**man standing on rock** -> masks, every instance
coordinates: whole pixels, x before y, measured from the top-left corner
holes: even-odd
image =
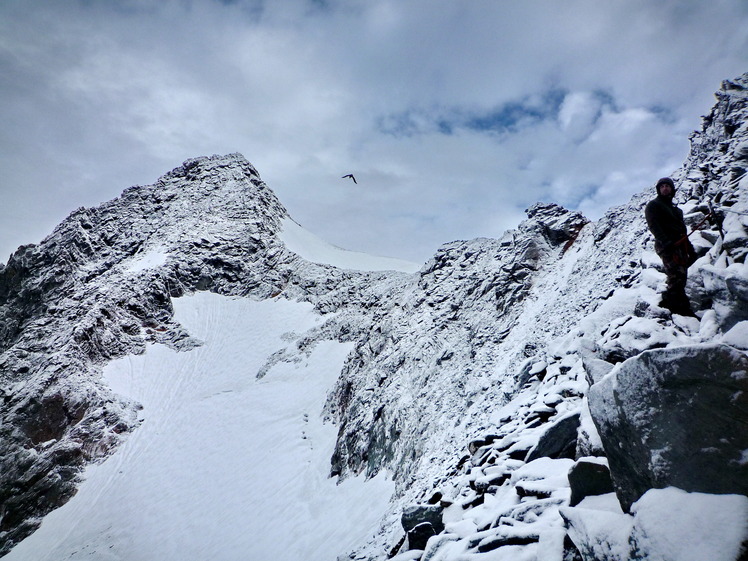
[[[648,226],[655,239],[655,250],[662,260],[667,278],[666,287],[660,305],[668,309],[673,313],[683,315],[694,316],[685,290],[687,278],[687,269],[695,260],[695,251],[688,238],[682,210],[673,204],[673,200],[675,193],[675,186],[672,178],[666,177],[659,180],[656,185],[657,197],[648,203],[645,210],[645,215]]]

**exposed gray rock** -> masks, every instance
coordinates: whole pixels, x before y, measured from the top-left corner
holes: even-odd
[[[577,448],[575,458],[592,457],[604,457],[605,454],[601,440],[596,427],[592,419],[588,404],[588,400],[585,397],[580,413],[580,426],[578,431],[577,444]]]
[[[743,454],[748,447],[748,359],[744,353],[727,346],[713,344],[648,351],[623,363],[605,379],[590,388],[589,396],[590,410],[597,426],[608,458],[616,492],[623,508],[627,511],[635,501],[649,489],[673,486],[689,491],[748,494],[748,467]]]
[[[571,490],[570,506],[575,506],[581,502],[585,497],[610,493],[614,491],[609,469],[605,462],[598,459],[590,458],[581,458],[574,465],[569,472],[568,478]]]
[[[711,302],[711,306],[715,310],[721,329],[727,331],[739,322],[748,320],[748,280],[726,269],[720,269],[712,266],[704,265],[700,271],[703,281],[705,294]]]
[[[429,539],[439,534],[430,522],[424,522],[417,525],[407,532],[407,539],[408,549],[413,550],[424,550]]]
[[[423,438],[439,420],[446,402],[462,403],[464,410],[481,401],[487,407],[502,403],[523,382],[504,375],[499,383],[486,384],[484,389],[471,388],[470,382],[483,373],[500,369],[513,373],[527,360],[528,341],[515,340],[503,354],[498,352],[520,319],[547,336],[547,329],[538,327],[533,315],[521,316],[527,299],[533,291],[543,267],[555,262],[574,242],[587,221],[579,214],[555,205],[535,205],[516,231],[507,232],[501,240],[478,239],[466,242],[454,242],[443,246],[410,283],[400,288],[404,295],[371,329],[367,343],[356,349],[356,359],[349,361],[328,402],[328,414],[342,427],[332,461],[332,474],[345,474],[365,470],[370,476],[385,465],[394,470],[398,481],[409,479],[421,453]],[[597,264],[585,261],[579,268],[574,280],[585,283],[584,295],[604,294],[606,284],[595,284]],[[554,306],[588,306],[589,302],[561,298]],[[417,388],[422,399],[414,400],[398,391],[398,387]],[[574,292],[573,283],[559,290]],[[562,331],[563,327],[554,325],[551,331]],[[401,405],[405,400],[410,404],[405,410]],[[382,375],[388,376],[380,386],[379,381]],[[473,408],[472,414],[478,414],[481,409]],[[366,387],[378,389],[373,394]]]
[[[442,516],[444,508],[438,505],[428,504],[422,505],[412,505],[404,509],[401,519],[401,524],[406,532],[410,531],[420,524],[426,522],[436,529],[440,532],[444,529],[444,525],[442,521]]]
[[[587,381],[590,386],[598,382],[613,369],[615,365],[602,359],[590,358],[585,358],[583,362]]]
[[[575,240],[581,230],[589,221],[581,213],[575,212],[570,212],[557,204],[547,204],[537,203],[527,210],[528,217],[532,219],[536,219],[540,226],[540,230],[552,245],[566,244]]]
[[[426,548],[426,543],[431,537],[440,533],[444,530],[444,525],[442,521],[442,515],[444,508],[438,505],[426,504],[428,505],[413,505],[404,509],[401,519],[401,523],[408,536],[408,548],[422,550]]]
[[[537,445],[532,448],[527,455],[525,461],[529,462],[541,457],[560,458],[574,458],[577,444],[577,433],[580,423],[580,413],[575,413],[559,420],[547,428],[539,439]]]

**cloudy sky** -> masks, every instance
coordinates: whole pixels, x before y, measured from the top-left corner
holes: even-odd
[[[688,151],[688,136],[710,109],[721,80],[748,72],[748,3],[743,0],[564,0],[120,0],[1,0],[0,19],[0,263],[20,244],[37,243],[75,208],[108,201],[130,185],[151,183],[189,157],[240,152],[249,159],[299,223],[328,241],[346,248],[422,262],[444,242],[481,236],[496,237],[516,226],[534,201],[557,202],[594,218],[679,167]],[[358,185],[340,177],[354,172]]]

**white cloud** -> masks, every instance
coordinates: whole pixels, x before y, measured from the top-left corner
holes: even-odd
[[[587,136],[591,131],[596,119],[599,117],[602,104],[601,100],[588,92],[574,92],[567,95],[564,100],[559,111],[558,119],[562,130],[574,140],[581,140]]]

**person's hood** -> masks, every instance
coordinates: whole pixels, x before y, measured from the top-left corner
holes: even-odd
[[[664,177],[660,179],[659,179],[657,183],[656,184],[656,191],[658,196],[661,196],[660,191],[660,186],[664,184],[669,184],[671,187],[673,192],[673,196],[674,196],[676,189],[675,185],[673,181],[670,177]],[[669,197],[667,198],[671,198],[673,197]]]

